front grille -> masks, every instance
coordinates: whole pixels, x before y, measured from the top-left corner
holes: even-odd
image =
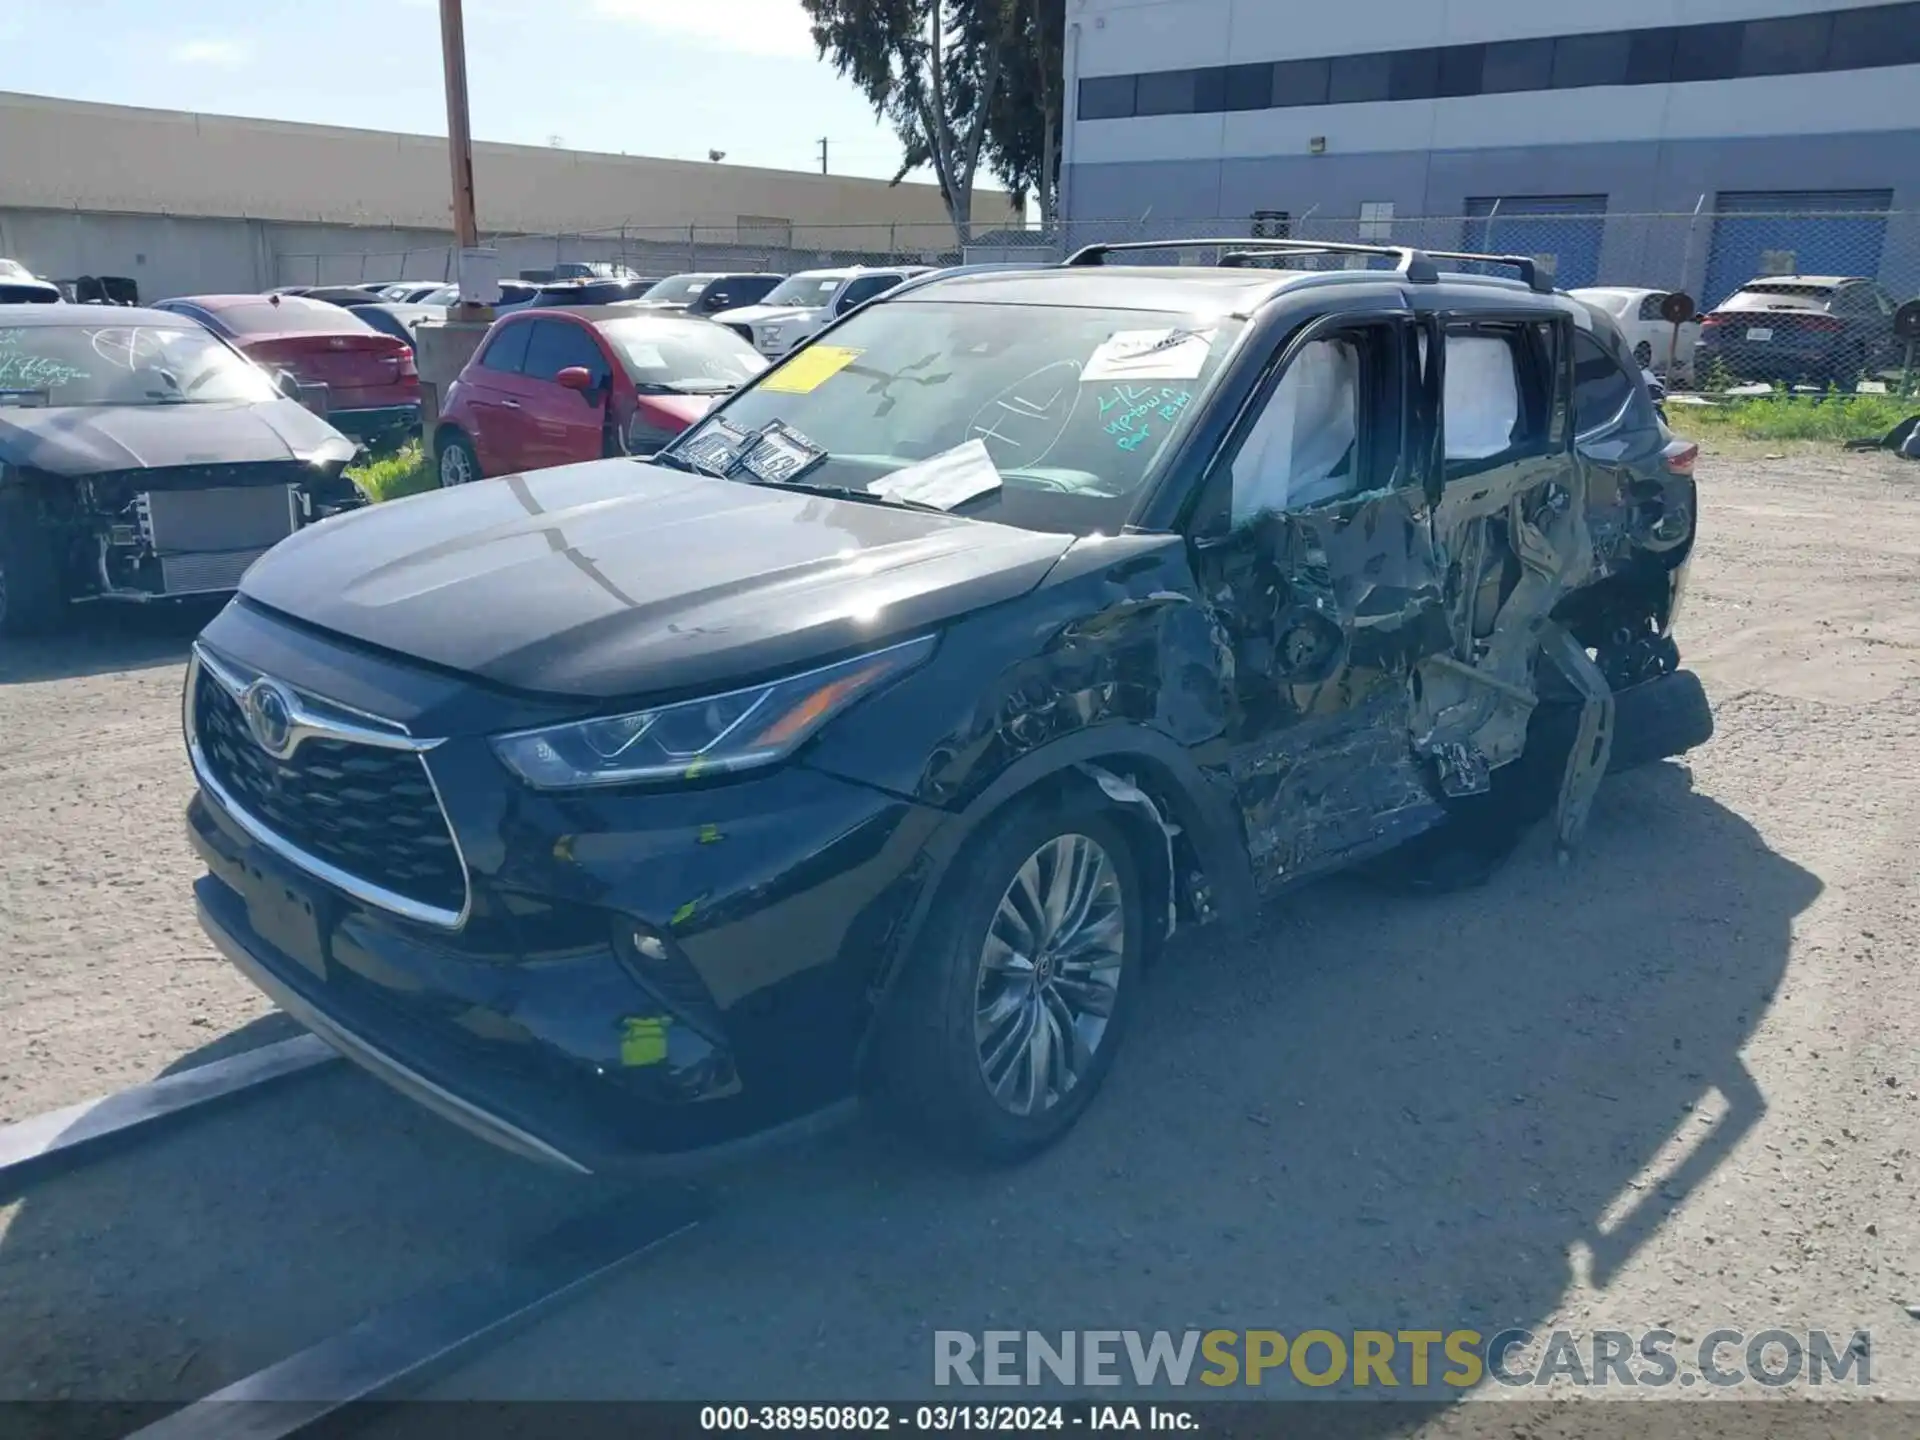
[[[297,849],[362,881],[423,905],[458,914],[465,906],[466,882],[460,856],[419,754],[333,739],[309,738],[284,762],[256,744],[235,698],[203,667],[198,668],[194,697],[194,728],[205,766],[235,804],[257,823]]]

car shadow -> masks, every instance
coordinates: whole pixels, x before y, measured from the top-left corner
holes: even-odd
[[[148,605],[97,603],[71,606],[60,630],[53,634],[0,639],[0,685],[60,680],[184,663],[194,639],[223,605],[225,598],[192,598]]]
[[[1766,1114],[1740,1053],[1786,973],[1793,922],[1823,887],[1667,763],[1608,783],[1581,853],[1564,869],[1536,836],[1483,889],[1435,898],[1385,897],[1350,880],[1309,886],[1240,935],[1190,932],[1149,976],[1125,1057],[1081,1125],[1057,1148],[1016,1170],[966,1171],[868,1126],[715,1174],[719,1213],[696,1231],[432,1388],[435,1398],[927,1399],[937,1330],[1439,1329],[1546,1328],[1577,1281],[1601,1294]],[[13,1208],[1,1240],[0,1399],[54,1393],[147,1402],[203,1394],[605,1197],[603,1190],[498,1155],[345,1067],[45,1183]],[[1348,1418],[1342,1433],[1397,1434],[1426,1408]],[[1304,1393],[1189,1388],[1188,1400]],[[1667,1317],[1621,1314],[1596,1323],[1648,1327]]]

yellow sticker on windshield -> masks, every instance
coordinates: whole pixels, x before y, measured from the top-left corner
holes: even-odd
[[[760,383],[759,389],[781,393],[800,394],[810,393],[858,359],[863,350],[843,347],[814,345],[800,350]]]

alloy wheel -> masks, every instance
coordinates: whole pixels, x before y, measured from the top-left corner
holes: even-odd
[[[474,478],[464,448],[458,444],[449,444],[442,449],[439,459],[440,483],[444,487],[466,484]]]
[[[1126,948],[1125,908],[1120,873],[1105,848],[1083,834],[1055,836],[1026,859],[1006,889],[992,917],[980,955],[975,990],[974,1032],[980,1068],[995,1102],[1014,1115],[1036,1115],[1059,1103],[1088,1073],[1113,1014]]]

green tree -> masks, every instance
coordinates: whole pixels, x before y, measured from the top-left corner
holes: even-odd
[[[988,165],[1019,205],[1031,197],[1037,200],[1042,228],[1050,230],[1056,217],[1063,108],[1065,0],[1019,0],[1002,65],[1002,78],[990,107],[985,146]]]
[[[903,146],[903,162],[894,183],[922,165],[931,169],[960,244],[970,239],[974,182],[987,146],[989,128],[1024,11],[1034,0],[803,0],[818,52],[859,88],[881,119],[892,125]]]

